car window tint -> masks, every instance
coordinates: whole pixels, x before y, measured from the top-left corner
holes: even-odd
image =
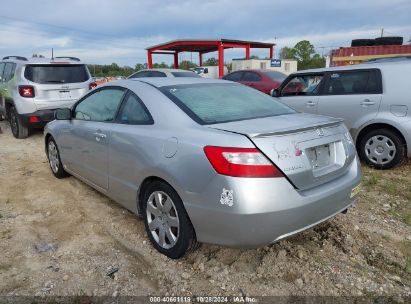
[[[379,87],[377,79],[372,71],[351,71],[349,72],[335,72],[331,73],[328,83],[325,90],[325,94],[337,95],[350,94],[358,94],[375,93]]]
[[[166,74],[162,72],[156,71],[150,71],[146,77],[166,77]]]
[[[14,75],[15,66],[17,66],[13,63],[6,63],[5,66],[3,74],[3,81],[7,82],[8,81],[12,79]]]
[[[3,81],[3,73],[5,65],[5,63],[0,63],[0,81]]]
[[[139,78],[148,77],[147,74],[149,73],[146,71],[140,71],[142,72],[138,72],[130,76],[129,78]]]
[[[195,77],[197,78],[202,77],[200,76],[194,72],[188,71],[186,72],[171,72],[172,75],[176,77]]]
[[[42,84],[65,83],[79,83],[87,81],[89,78],[89,74],[86,65],[64,64],[46,64],[40,65],[27,65],[24,74],[25,78],[33,82]]]
[[[235,72],[230,74],[229,74],[223,77],[223,79],[231,81],[235,81],[237,82],[241,80],[242,72]]]
[[[300,95],[314,95],[318,94],[318,91],[320,87],[320,84],[323,78],[323,75],[298,75],[292,78],[291,78],[283,88],[281,92],[281,96]]]
[[[243,81],[261,81],[261,77],[256,73],[252,72],[245,72],[243,77]]]
[[[102,122],[114,120],[118,107],[124,94],[124,90],[117,88],[106,88],[98,91],[90,95],[84,99],[76,106],[74,115],[76,119],[83,120],[98,121]]]
[[[295,113],[295,111],[283,104],[275,100],[266,94],[242,85],[230,83],[222,84],[199,84],[172,86],[160,88],[163,92],[194,120],[201,124],[209,124],[250,119],[287,114]]]
[[[119,119],[122,123],[137,124],[144,124],[151,123],[152,119],[143,105],[136,95],[131,93],[128,96],[121,110],[119,115]]]
[[[286,78],[288,76],[280,72],[276,71],[267,71],[265,72],[264,72],[267,76],[271,78],[272,80],[280,82],[284,81]]]

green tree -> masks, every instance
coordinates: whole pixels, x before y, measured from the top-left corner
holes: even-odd
[[[218,66],[218,59],[217,59],[213,57],[210,57],[212,58],[208,58],[204,63],[203,61],[203,66]]]
[[[307,40],[302,40],[296,44],[293,48],[285,47],[281,50],[281,59],[293,59],[297,60],[298,64],[298,70],[302,70],[314,68],[325,67],[325,59],[315,52],[315,47]]]
[[[191,68],[196,68],[194,67],[198,66],[190,61],[186,60],[179,62],[179,67],[180,69],[189,70]]]

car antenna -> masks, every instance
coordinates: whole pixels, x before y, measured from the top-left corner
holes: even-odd
[[[52,54],[51,59],[54,60],[54,51],[52,47]]]

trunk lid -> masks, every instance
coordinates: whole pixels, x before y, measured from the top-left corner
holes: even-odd
[[[356,155],[355,148],[341,119],[302,113],[248,120],[210,125],[207,127],[245,135],[277,166],[298,189],[306,190],[332,180],[344,174]]]

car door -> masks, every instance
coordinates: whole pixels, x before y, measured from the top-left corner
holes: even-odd
[[[308,74],[297,74],[293,76],[288,78],[283,85],[279,88],[279,98],[281,102],[291,107],[300,112],[305,112],[315,114],[317,113],[318,97],[323,85],[324,73],[312,73]]]
[[[335,117],[344,118],[345,123],[348,128],[357,128],[367,121],[376,117],[380,106],[382,95],[381,72],[377,69],[362,69],[360,70],[355,70],[333,71],[328,73],[324,88],[318,101],[318,114],[331,116]]]
[[[136,196],[139,185],[144,177],[144,173],[152,163],[148,161],[156,156],[156,151],[161,151],[161,146],[166,149],[165,141],[158,141],[153,134],[153,119],[143,102],[134,92],[128,91],[120,109],[116,121],[112,126],[109,148],[109,195],[114,199],[130,210],[136,212]]]
[[[103,87],[88,95],[73,107],[73,117],[65,133],[61,138],[62,155],[69,170],[78,175],[92,184],[103,190],[108,190],[108,148],[110,140],[112,124],[114,121],[126,90],[120,87]]]

